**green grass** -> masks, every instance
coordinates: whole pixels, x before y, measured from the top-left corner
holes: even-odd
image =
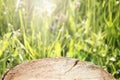
[[[102,67],[109,72],[118,80],[120,80],[120,1],[118,0],[64,0],[64,2],[61,0],[55,3],[60,6],[56,8],[51,15],[46,12],[40,12],[39,6],[38,2],[36,2],[40,0],[19,0],[21,1],[18,5],[16,4],[20,1],[18,0],[0,0],[0,78],[4,72],[18,64],[23,62],[41,58],[48,57],[57,57],[59,56],[76,58],[82,60],[89,61],[98,65]],[[47,6],[45,4],[43,8]],[[51,8],[54,9],[54,6]],[[58,19],[55,18],[58,16]],[[50,1],[54,2],[54,0]]]

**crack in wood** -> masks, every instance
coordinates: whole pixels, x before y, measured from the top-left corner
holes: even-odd
[[[71,68],[65,72],[65,74],[72,70],[77,64],[78,64],[79,60],[76,60]]]

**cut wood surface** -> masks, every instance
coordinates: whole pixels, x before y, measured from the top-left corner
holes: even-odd
[[[105,71],[101,68],[89,62],[84,61],[80,61],[76,59],[68,58],[43,58],[45,59],[40,59],[29,62],[26,62],[18,65],[6,72],[3,77],[2,80],[115,80],[109,73]]]

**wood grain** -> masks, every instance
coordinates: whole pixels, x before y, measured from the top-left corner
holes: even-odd
[[[101,68],[89,62],[84,61],[80,61],[76,59],[68,58],[43,58],[45,59],[40,59],[29,62],[23,63],[16,66],[5,73],[2,80],[115,80],[114,77],[112,77],[109,73],[105,71]]]

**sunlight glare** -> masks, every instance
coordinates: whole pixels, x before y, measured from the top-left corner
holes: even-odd
[[[36,16],[42,16],[44,14],[49,17],[50,15],[51,17],[51,15],[54,11],[56,8],[56,4],[51,2],[50,0],[39,0],[41,1],[36,1],[35,5],[34,12]]]

